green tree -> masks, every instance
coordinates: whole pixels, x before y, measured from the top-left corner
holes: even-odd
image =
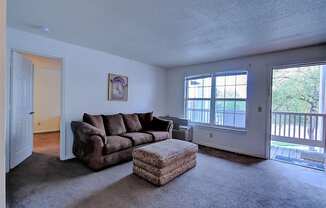
[[[311,113],[315,113],[319,111],[319,98],[320,70],[320,66],[310,66],[308,67],[291,68],[276,70],[274,70],[273,77],[273,97],[272,95],[273,108],[272,106],[273,111],[302,112]]]

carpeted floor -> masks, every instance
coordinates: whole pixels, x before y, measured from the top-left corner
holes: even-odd
[[[156,187],[132,174],[132,162],[126,163],[98,172],[93,172],[81,164],[75,159],[63,162],[50,155],[35,153],[7,175],[7,183],[8,203],[13,207],[112,207],[116,208],[123,207],[162,207],[166,208],[183,207],[192,208],[209,207],[246,208],[273,207],[278,208],[282,207],[291,208],[304,207],[308,208],[321,207],[326,207],[326,176],[324,172],[273,161],[263,161],[253,158],[222,152],[202,150],[198,155],[198,163],[196,167],[162,187]]]

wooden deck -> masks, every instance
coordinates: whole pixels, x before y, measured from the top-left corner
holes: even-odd
[[[271,145],[271,159],[276,159],[277,154],[278,155],[291,158],[297,159],[301,159],[301,156],[302,150],[286,148],[278,146]]]

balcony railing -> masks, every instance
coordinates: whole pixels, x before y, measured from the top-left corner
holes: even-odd
[[[281,112],[272,112],[271,131],[272,136],[272,140],[291,143],[311,146],[316,147],[321,147],[325,148],[326,126],[326,114],[310,113],[303,113]]]

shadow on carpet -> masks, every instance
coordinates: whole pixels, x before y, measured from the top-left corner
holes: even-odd
[[[218,153],[199,151],[197,159],[197,166],[173,180],[164,186],[157,187],[132,174],[132,162],[117,165],[98,172],[93,172],[75,159],[63,162],[55,158],[38,154],[34,154],[7,175],[7,196],[10,207],[82,207],[147,208],[168,208],[173,207],[202,208],[206,207],[249,208],[259,208],[266,207],[275,208],[286,207],[291,208],[304,207],[326,207],[326,200],[324,196],[326,191],[326,178],[324,173],[274,161],[268,161],[249,157]]]

